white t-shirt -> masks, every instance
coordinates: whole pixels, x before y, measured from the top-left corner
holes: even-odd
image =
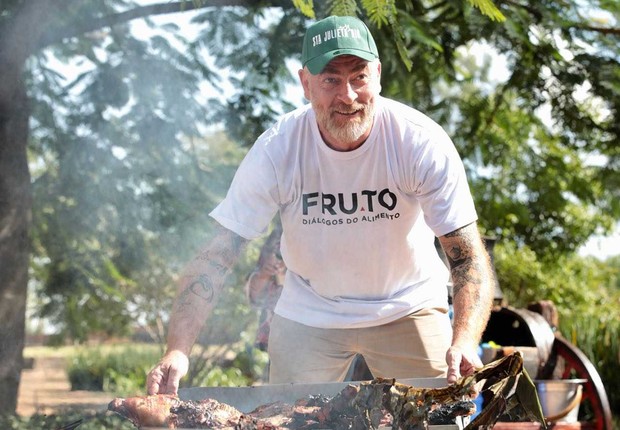
[[[476,221],[477,217],[462,162],[451,140],[441,127],[421,112],[380,96],[376,101],[375,123],[366,142],[354,151],[340,152],[330,149],[322,140],[312,107],[307,105],[283,116],[278,122],[259,137],[239,167],[226,197],[211,213],[220,224],[247,239],[253,239],[265,233],[272,218],[279,210],[283,229],[281,252],[288,270],[282,294],[274,312],[281,316],[309,326],[328,328],[368,327],[388,323],[422,308],[447,306],[448,271],[436,252],[433,239]]]

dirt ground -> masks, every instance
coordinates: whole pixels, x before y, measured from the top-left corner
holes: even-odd
[[[18,399],[17,414],[26,418],[36,413],[49,415],[61,412],[68,409],[97,412],[107,410],[107,405],[113,398],[109,393],[86,391],[71,391],[70,383],[67,376],[64,358],[56,357],[35,358],[32,369],[23,369]]]

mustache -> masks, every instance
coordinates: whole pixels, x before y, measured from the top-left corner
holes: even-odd
[[[352,114],[361,111],[365,112],[367,109],[367,105],[359,103],[355,103],[351,105],[340,105],[335,107],[331,109],[332,112],[336,112],[346,114]]]

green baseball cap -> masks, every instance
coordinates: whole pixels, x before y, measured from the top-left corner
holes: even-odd
[[[368,61],[373,61],[379,57],[376,45],[370,32],[364,22],[353,16],[331,16],[313,24],[308,28],[304,37],[302,52],[302,65],[315,75],[321,73],[327,64],[334,58],[341,55],[353,55]]]

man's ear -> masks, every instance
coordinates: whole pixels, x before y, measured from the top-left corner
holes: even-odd
[[[299,79],[304,91],[304,97],[308,100],[310,100],[309,85],[309,81],[308,83],[310,73],[305,69],[303,68],[298,71],[298,73]]]

